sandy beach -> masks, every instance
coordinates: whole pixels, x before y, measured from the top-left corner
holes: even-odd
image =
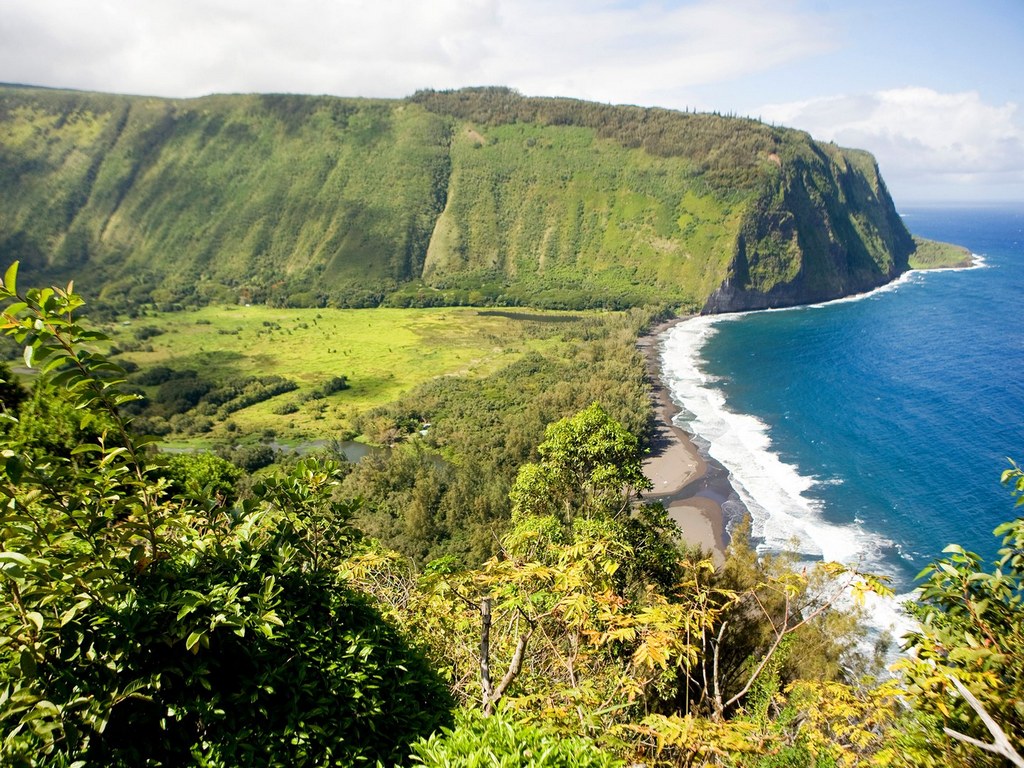
[[[723,563],[726,538],[721,501],[728,497],[730,489],[721,477],[709,478],[708,464],[700,454],[687,433],[672,421],[679,411],[662,380],[661,371],[659,337],[677,320],[658,326],[638,341],[638,346],[645,355],[656,419],[655,433],[652,438],[651,452],[644,464],[644,472],[655,487],[644,495],[645,500],[662,502],[673,520],[678,524],[686,541],[700,546],[711,553],[715,564]]]

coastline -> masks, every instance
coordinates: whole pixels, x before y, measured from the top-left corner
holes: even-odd
[[[654,488],[644,496],[645,501],[661,502],[665,506],[670,518],[678,524],[688,544],[698,545],[711,554],[714,564],[721,565],[724,561],[727,540],[722,503],[733,495],[726,471],[702,456],[688,433],[673,421],[680,411],[663,379],[660,355],[660,341],[663,334],[683,318],[661,323],[637,340],[637,345],[645,357],[646,372],[650,383],[655,422],[650,454],[644,461],[644,471]]]

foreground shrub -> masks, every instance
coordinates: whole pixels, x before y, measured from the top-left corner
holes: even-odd
[[[82,300],[69,291],[32,291],[17,296],[13,267],[0,285],[6,330],[26,347],[25,361],[43,365],[36,392],[42,400],[59,399],[81,416],[70,452],[47,438],[56,428],[46,409],[18,413],[33,425],[0,434],[0,764],[7,766],[77,765],[118,766],[344,766],[392,762],[408,753],[410,742],[451,721],[448,689],[415,648],[339,575],[338,566],[355,536],[349,524],[355,506],[333,500],[340,478],[338,466],[312,459],[297,462],[290,476],[271,478],[255,487],[251,498],[232,507],[219,506],[195,480],[202,468],[182,465],[161,478],[119,410],[132,396],[118,393],[117,368],[87,345],[103,337],[80,326],[74,316]]]
[[[505,715],[484,716],[476,712],[459,711],[454,729],[449,729],[413,744],[413,760],[430,768],[617,768],[625,764],[598,748],[594,743],[584,738],[567,736],[550,729],[520,723]]]

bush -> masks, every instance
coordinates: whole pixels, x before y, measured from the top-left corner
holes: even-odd
[[[193,408],[210,392],[212,385],[198,378],[192,377],[177,377],[168,380],[159,385],[157,392],[154,398],[154,403],[164,409],[167,415],[178,413],[183,413]]]
[[[155,326],[144,326],[135,330],[134,335],[140,341],[145,341],[149,339],[163,334],[164,330]]]
[[[274,407],[272,412],[277,415],[289,415],[299,411],[299,405],[293,401],[282,403]]]
[[[166,366],[155,366],[134,372],[130,379],[135,383],[142,386],[154,386],[162,384],[172,379],[172,378],[190,376],[194,378],[198,374],[194,371],[178,371]]]
[[[614,768],[625,764],[598,748],[593,742],[583,738],[567,736],[550,729],[524,725],[505,715],[484,716],[475,712],[459,711],[454,729],[444,729],[441,734],[435,734],[413,745],[413,759],[429,768],[461,768],[466,765],[493,768]]]
[[[222,451],[218,454],[246,472],[251,473],[268,466],[275,461],[276,455],[272,447],[265,444],[249,444],[235,447],[226,451]]]
[[[129,637],[85,637],[118,661],[121,676],[142,682],[148,699],[113,703],[105,732],[94,735],[81,755],[95,765],[342,766],[400,759],[408,741],[447,722],[451,702],[445,685],[424,661],[363,597],[346,588],[339,577],[324,570],[310,571],[304,557],[288,556],[289,544],[295,545],[295,530],[283,519],[259,530],[264,544],[251,551],[252,541],[237,535],[225,550],[211,551],[187,565],[177,560],[146,571],[133,585],[134,606],[125,606],[116,617],[134,629]],[[112,682],[104,672],[86,664],[68,665],[83,688],[92,684],[99,693]],[[217,615],[227,612],[229,619],[217,627]],[[260,621],[268,613],[274,617],[269,627]],[[191,650],[188,643],[200,633]]]
[[[314,389],[312,397],[315,399],[326,397],[337,392],[348,389],[349,385],[345,376],[335,376]]]
[[[233,503],[235,496],[235,484],[243,474],[242,470],[227,460],[208,452],[174,454],[169,457],[164,468],[164,474],[170,481],[173,494],[187,496],[198,501],[217,500],[223,505]]]

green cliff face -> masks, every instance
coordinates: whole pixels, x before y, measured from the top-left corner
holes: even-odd
[[[908,258],[916,246],[897,214],[872,157],[866,153],[807,141],[792,147],[785,162],[780,160],[776,171],[765,179],[759,196],[747,212],[735,243],[734,257],[727,278],[708,300],[703,311],[711,313],[792,305],[822,301],[860,292],[882,285],[908,269]]]
[[[26,279],[78,280],[101,289],[100,301],[153,301],[164,304],[243,300],[281,304],[355,306],[379,303],[496,303],[575,307],[654,303],[717,311],[784,305],[841,296],[881,284],[905,269],[914,244],[897,216],[871,156],[813,142],[807,135],[749,120],[556,99],[527,99],[505,89],[472,89],[450,93],[423,92],[405,101],[246,95],[176,101],[3,86],[0,102],[0,262],[21,259]]]

